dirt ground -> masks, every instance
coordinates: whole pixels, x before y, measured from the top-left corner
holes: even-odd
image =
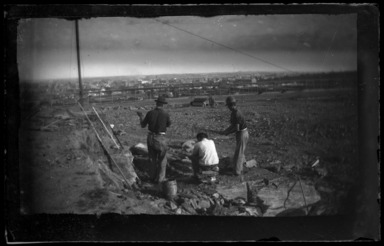
[[[322,214],[335,214],[346,212],[349,208],[350,190],[355,180],[357,160],[357,96],[355,91],[338,89],[339,90],[313,90],[282,93],[278,92],[247,95],[234,95],[247,120],[250,137],[245,153],[247,161],[255,160],[256,167],[244,168],[244,175],[240,178],[220,173],[215,183],[195,183],[190,178],[192,171],[190,164],[182,155],[181,144],[188,140],[194,140],[197,132],[206,131],[216,144],[221,166],[225,164],[233,154],[235,146],[234,136],[219,136],[211,131],[225,129],[229,123],[230,111],[221,103],[216,108],[187,106],[192,98],[170,98],[166,109],[170,112],[172,124],[167,133],[169,141],[167,179],[176,179],[179,195],[175,201],[171,202],[166,199],[160,187],[150,182],[149,175],[152,170],[145,155],[134,155],[134,162],[138,176],[142,181],[141,186],[135,191],[118,191],[106,188],[100,180],[95,165],[95,159],[105,157],[103,152],[93,153],[93,157],[89,158],[82,149],[73,145],[73,132],[89,128],[85,121],[59,116],[67,114],[64,106],[44,107],[29,119],[23,121],[19,132],[20,150],[20,160],[21,214],[47,213],[99,214],[107,213],[130,214],[190,214],[213,215],[253,215],[239,210],[234,201],[226,201],[216,195],[218,186],[226,185],[230,187],[245,182],[256,182],[270,180],[278,176],[290,177],[295,175],[314,184],[322,199],[316,204],[322,207]],[[153,100],[143,101],[92,105],[103,113],[109,124],[114,124],[119,139],[126,149],[140,143],[146,143],[147,130],[140,127],[136,111],[146,112],[155,104]],[[190,207],[185,204],[192,199],[209,202]],[[317,171],[307,172],[317,159],[320,163]],[[81,112],[78,106],[70,106],[71,112]],[[217,101],[224,101],[226,96],[216,96]],[[28,111],[22,115],[21,119],[32,112]],[[42,131],[41,126],[46,126],[53,123]]]

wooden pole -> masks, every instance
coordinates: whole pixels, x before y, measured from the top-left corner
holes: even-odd
[[[83,89],[81,77],[81,73],[80,58],[80,52],[79,35],[78,20],[75,20],[76,36],[76,40],[77,58],[78,68],[79,86],[79,95],[80,99],[79,100],[81,105],[83,105]]]

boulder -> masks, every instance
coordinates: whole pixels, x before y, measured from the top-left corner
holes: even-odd
[[[189,203],[185,202],[181,205],[182,208],[190,214],[196,214],[196,211],[194,209]]]
[[[211,196],[217,199],[220,197],[219,193],[215,193]]]
[[[199,205],[198,207],[197,199],[190,199],[189,202],[192,207],[196,210],[196,209],[200,209]]]
[[[267,207],[265,212],[263,216],[275,216],[286,210],[291,209],[297,209],[313,204],[317,202],[321,199],[320,194],[316,190],[314,186],[304,181],[301,181],[301,187],[299,181],[289,180],[287,177],[286,182],[281,182],[278,186],[274,185],[265,186],[258,190],[257,195],[258,205]]]
[[[249,161],[248,160],[245,164],[245,167],[249,168],[256,167],[257,167],[257,161],[253,159]]]
[[[157,199],[159,200],[151,201],[150,204],[155,207],[162,208],[166,205],[167,205],[167,202],[166,201],[162,199]]]
[[[255,207],[245,206],[244,208],[246,213],[247,211],[248,215],[253,216],[259,217],[262,216],[261,210],[260,209]]]
[[[226,213],[224,212],[226,212],[224,208],[219,204],[215,204],[213,207],[212,211],[211,212],[212,215],[221,216],[225,215]]]
[[[189,153],[192,153],[195,143],[195,141],[193,140],[188,140],[182,144],[182,150],[183,150]]]
[[[233,200],[232,199],[232,204],[236,206],[242,206],[247,203],[246,199],[239,197],[237,198]]]
[[[139,143],[135,145],[130,148],[130,152],[131,151],[133,155],[148,155],[148,149],[147,145],[142,143]]]
[[[176,210],[178,208],[176,204],[174,202],[170,201],[169,202],[168,200],[167,205],[171,210]]]
[[[207,209],[210,208],[211,204],[209,200],[201,199],[197,201],[199,208],[203,209]]]
[[[229,200],[234,200],[238,198],[242,198],[246,200],[247,200],[247,187],[245,182],[242,183],[233,185],[218,185],[216,188],[217,191],[224,199]]]

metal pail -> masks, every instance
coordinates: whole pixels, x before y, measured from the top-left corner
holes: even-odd
[[[162,183],[162,190],[166,198],[170,200],[174,198],[177,194],[177,184],[176,180],[167,180]]]

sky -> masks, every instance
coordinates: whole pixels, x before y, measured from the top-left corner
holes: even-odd
[[[319,72],[357,70],[357,16],[353,14],[333,15],[297,14],[295,15],[227,15],[211,17],[183,16],[165,16],[157,18],[101,17],[79,20],[79,32],[81,63],[81,72],[83,77],[95,77],[190,73],[233,72],[242,71],[265,72]],[[21,80],[41,80],[67,78],[78,78],[75,27],[75,21],[52,18],[21,19],[18,26],[17,53],[19,76]]]

